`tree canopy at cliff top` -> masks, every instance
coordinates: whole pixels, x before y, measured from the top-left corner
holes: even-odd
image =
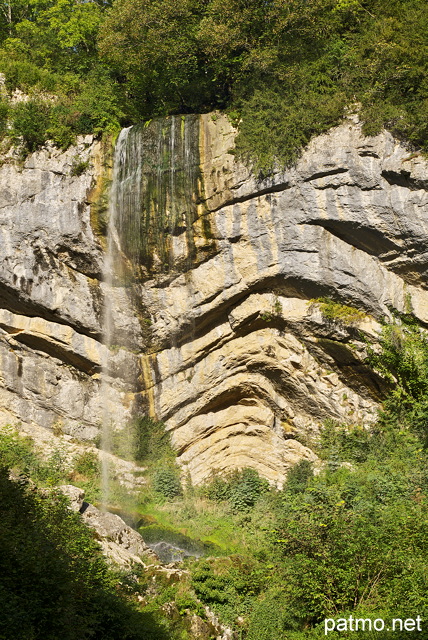
[[[23,137],[30,150],[49,138],[64,147],[79,133],[107,131],[155,116],[224,109],[241,122],[238,152],[258,161],[259,166],[266,169],[275,157],[287,163],[311,137],[338,123],[349,105],[359,104],[366,133],[377,133],[383,125],[420,148],[427,149],[428,95],[428,4],[423,0],[123,0],[81,2],[73,0],[1,0],[0,5],[0,71],[6,74],[8,92],[18,88],[31,95],[31,102],[10,107],[4,99],[0,112],[4,132],[8,118],[14,122],[12,134]]]

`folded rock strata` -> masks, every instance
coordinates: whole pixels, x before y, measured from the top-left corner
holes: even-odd
[[[191,170],[184,176],[171,165],[157,172],[169,180],[163,199],[170,212],[163,219],[158,209],[139,221],[138,229],[148,228],[150,238],[142,250],[147,260],[133,286],[118,277],[111,287],[102,279],[105,242],[100,204],[111,176],[111,162],[96,141],[88,137],[64,154],[48,147],[29,157],[21,168],[11,157],[0,166],[0,419],[51,428],[60,421],[63,432],[88,441],[97,435],[106,401],[112,420],[120,426],[138,410],[164,421],[181,463],[197,485],[213,473],[250,465],[275,484],[281,484],[289,467],[301,458],[315,459],[306,443],[327,417],[349,423],[373,421],[386,384],[364,364],[365,339],[376,340],[380,321],[393,310],[412,311],[424,327],[428,324],[427,254],[427,161],[385,132],[370,138],[364,137],[356,117],[311,141],[294,168],[261,179],[231,154],[235,132],[225,116],[208,114],[155,122],[132,139],[140,157],[153,152],[153,137],[168,129],[171,161],[181,148]],[[337,322],[324,318],[314,298],[326,297],[364,312],[358,320]],[[107,295],[113,306],[113,343],[108,350],[102,343],[103,301]],[[173,208],[170,199],[178,183],[194,190]],[[76,177],[71,169],[76,155],[88,162],[88,170]],[[100,369],[107,360],[109,374],[101,397]],[[142,172],[139,178],[155,192],[150,174]],[[132,260],[124,248],[123,265]]]

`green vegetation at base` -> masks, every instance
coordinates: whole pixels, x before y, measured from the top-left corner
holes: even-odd
[[[160,468],[173,469],[170,449],[160,424],[145,420],[139,422],[146,437],[141,457],[152,485],[142,491],[138,508],[141,529],[152,542],[162,538],[178,547],[193,547],[197,557],[203,541],[217,543],[221,551],[211,546],[204,557],[186,558],[184,568],[188,570],[174,585],[148,570],[139,575],[139,590],[145,596],[138,615],[146,615],[158,628],[152,638],[189,638],[188,617],[194,614],[204,617],[203,605],[208,605],[222,622],[231,626],[240,640],[317,640],[324,636],[323,619],[356,617],[366,619],[423,618],[423,632],[408,632],[407,636],[427,640],[428,588],[428,505],[427,386],[428,352],[426,332],[404,317],[383,327],[378,346],[369,352],[369,362],[394,385],[375,424],[346,426],[328,422],[312,445],[319,457],[316,475],[312,464],[304,459],[290,471],[283,490],[272,488],[250,468],[226,476],[214,475],[205,487],[198,488],[182,478],[180,494],[157,491],[155,479]],[[0,448],[2,463],[16,468],[21,458],[25,468],[45,478],[27,445],[9,432]],[[91,474],[94,470],[94,460],[81,455],[72,473]],[[375,640],[376,632],[353,631],[351,635],[359,640]],[[121,580],[126,597],[134,590],[138,588],[129,577]],[[166,616],[174,603],[174,621]],[[330,637],[338,640],[343,634],[331,632]],[[388,640],[394,636],[385,631],[381,635]]]
[[[70,511],[63,496],[52,494],[49,498],[29,487],[24,480],[10,481],[6,467],[0,467],[0,505],[1,515],[0,538],[0,590],[2,606],[0,612],[0,639],[5,640],[82,640],[93,638],[108,640],[166,640],[170,638],[157,623],[152,615],[138,611],[136,604],[121,586],[121,577],[109,570],[99,548],[90,531],[81,521],[79,515]]]
[[[10,97],[17,88],[29,95],[29,102],[10,101],[3,95],[0,111],[0,130],[14,141],[22,138],[27,150],[32,150],[49,138],[60,146],[67,146],[77,134],[115,131],[118,127],[164,115],[226,110],[239,127],[236,151],[266,173],[277,163],[292,163],[308,140],[340,122],[346,112],[358,110],[367,135],[377,134],[384,126],[422,151],[427,151],[427,113],[428,7],[424,0],[254,0],[114,0],[77,3],[73,0],[14,0],[0,15],[0,71],[6,75],[6,90]]]

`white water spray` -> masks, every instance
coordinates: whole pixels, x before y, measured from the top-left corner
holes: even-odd
[[[110,472],[111,462],[108,454],[111,450],[113,424],[112,417],[109,379],[111,371],[110,360],[114,331],[114,290],[116,275],[115,259],[120,249],[120,244],[117,226],[118,213],[120,209],[121,175],[122,169],[126,164],[126,153],[129,128],[121,131],[118,137],[115,149],[111,193],[110,191],[107,237],[107,248],[104,260],[103,273],[103,285],[104,297],[102,319],[102,338],[103,344],[106,348],[103,353],[101,387],[102,417],[101,448],[104,453],[101,458],[101,507],[103,511],[107,510],[110,500]]]
[[[122,130],[116,142],[109,206],[107,241],[103,278],[104,305],[103,310],[103,343],[106,348],[102,368],[101,397],[103,409],[101,447],[105,453],[102,457],[102,506],[105,510],[110,503],[110,453],[116,432],[132,437],[124,425],[111,417],[117,415],[112,394],[113,384],[112,365],[115,360],[115,378],[119,377],[114,351],[117,347],[128,348],[134,345],[127,341],[126,331],[114,318],[121,313],[120,300],[127,296],[132,305],[132,296],[138,296],[138,289],[145,278],[167,273],[189,273],[196,251],[192,226],[198,216],[197,195],[199,187],[199,120],[196,116],[160,118],[147,125],[139,125]],[[150,379],[150,371],[145,371],[145,378]],[[193,323],[189,330],[194,332]]]

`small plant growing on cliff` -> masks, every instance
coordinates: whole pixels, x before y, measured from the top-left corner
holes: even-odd
[[[337,322],[344,325],[348,325],[352,326],[364,320],[366,314],[362,311],[354,307],[338,303],[329,298],[320,297],[311,301],[311,304],[318,307],[325,319]]]
[[[404,426],[408,426],[418,434],[426,446],[428,445],[428,333],[416,325],[413,319],[407,320],[403,318],[387,325],[383,327],[380,338],[379,350],[369,347],[367,360],[383,377],[391,383],[392,390],[384,403],[384,412],[381,416],[381,421]]]
[[[72,161],[70,172],[70,176],[73,177],[77,177],[82,175],[89,167],[89,160],[82,160],[78,157],[80,156],[75,156]]]
[[[275,296],[271,309],[260,314],[260,318],[266,322],[271,322],[274,318],[282,315],[282,306],[279,297]]]

